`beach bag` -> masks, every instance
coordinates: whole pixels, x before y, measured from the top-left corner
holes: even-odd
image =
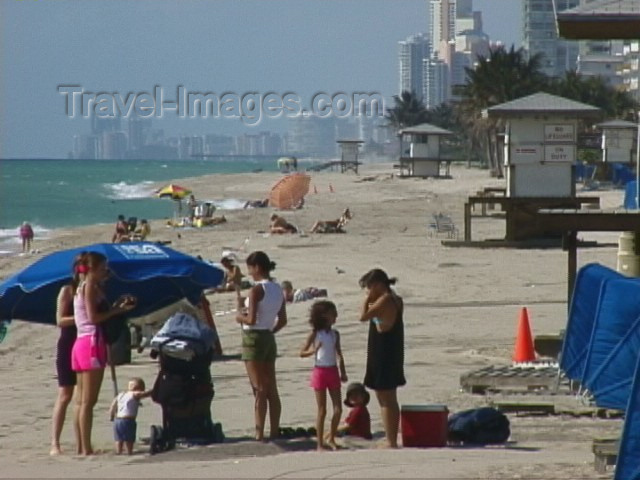
[[[504,414],[493,408],[489,407],[483,407],[459,412],[450,416],[448,420],[448,437],[449,441],[481,445],[503,443],[507,441],[510,435],[510,423],[508,419]]]

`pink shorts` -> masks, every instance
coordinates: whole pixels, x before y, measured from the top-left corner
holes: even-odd
[[[105,369],[107,362],[107,349],[103,339],[95,335],[78,336],[73,346],[71,357],[71,361],[72,369],[77,372],[98,369]]]
[[[316,366],[312,371],[310,382],[310,386],[315,390],[322,390],[326,389],[333,390],[340,389],[341,385],[339,372],[337,366],[323,367]]]

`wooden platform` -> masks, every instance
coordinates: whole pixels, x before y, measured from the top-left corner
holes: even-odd
[[[501,402],[494,402],[493,405],[498,411],[505,413],[514,413],[518,414],[523,413],[529,414],[550,415],[555,414],[555,404],[548,402],[508,402],[505,401]]]
[[[483,394],[489,391],[517,391],[529,393],[541,392],[547,394],[554,394],[560,389],[555,386],[561,387],[565,392],[569,391],[569,381],[562,375],[558,384],[558,370],[557,366],[520,367],[516,366],[489,366],[461,375],[460,380],[461,387],[468,392],[476,394]]]
[[[615,466],[617,461],[617,455],[619,450],[620,442],[620,438],[594,438],[592,445],[592,451],[594,454],[594,468],[599,473],[606,473],[607,466]]]

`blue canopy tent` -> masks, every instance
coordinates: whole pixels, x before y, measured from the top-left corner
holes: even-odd
[[[5,321],[16,319],[55,325],[56,321],[56,299],[61,287],[69,282],[72,274],[71,269],[73,260],[79,253],[90,251],[101,253],[106,257],[111,275],[105,287],[108,300],[113,301],[123,294],[134,295],[137,300],[136,307],[129,313],[130,317],[142,316],[185,298],[195,305],[199,302],[204,289],[218,286],[222,281],[224,274],[221,269],[193,257],[158,244],[145,242],[98,244],[53,253],[42,258],[0,284],[0,320]]]
[[[638,453],[640,450],[640,356],[635,365],[635,370],[630,394],[627,405],[625,418],[616,465],[614,480],[640,480],[640,457]]]
[[[594,395],[597,405],[609,408],[625,409],[627,403],[637,357],[640,350],[640,280],[633,278],[606,281],[602,288],[599,304],[583,375],[583,383]]]
[[[560,367],[565,373],[567,377],[573,380],[583,380],[584,367],[595,321],[601,289],[604,283],[612,279],[622,279],[626,277],[611,269],[598,264],[586,264],[577,274],[569,312],[568,320],[563,342],[563,346],[560,361]]]
[[[627,183],[626,182],[624,200],[623,205],[625,209],[638,209],[637,194],[637,182],[634,180]]]

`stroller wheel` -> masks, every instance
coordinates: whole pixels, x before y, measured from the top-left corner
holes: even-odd
[[[150,429],[150,454],[153,455],[162,451],[162,431],[161,427],[156,426],[152,425]]]

